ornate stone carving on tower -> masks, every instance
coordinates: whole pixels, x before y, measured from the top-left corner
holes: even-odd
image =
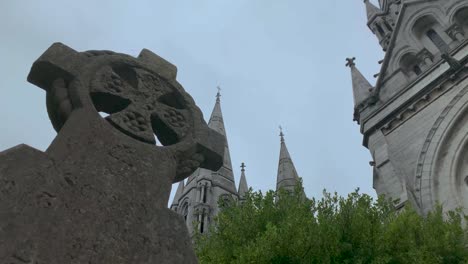
[[[207,126],[198,107],[177,81],[176,67],[146,49],[136,58],[108,51],[77,52],[63,44],[55,43],[33,64],[28,80],[46,91],[48,114],[58,134],[45,153],[23,144],[0,153],[0,263],[197,263],[183,219],[178,215],[166,208],[172,184],[187,177],[200,166],[207,169],[218,170],[223,164],[223,137]],[[155,145],[154,134],[158,137],[163,146]],[[102,118],[98,112],[106,113],[108,117]]]
[[[172,209],[184,216],[190,233],[193,234],[197,228],[199,232],[206,233],[211,225],[214,217],[219,211],[218,201],[221,199],[226,202],[230,202],[238,199],[239,197],[235,184],[225,126],[221,109],[221,95],[218,87],[215,105],[208,123],[208,127],[217,132],[223,136],[223,140],[218,142],[220,148],[224,149],[224,159],[222,167],[218,170],[200,169],[196,170],[188,179],[183,188],[182,196],[175,195]],[[173,206],[177,204],[177,207]]]
[[[462,206],[468,212],[468,137],[468,72],[466,66],[468,59],[468,17],[468,2],[453,0],[413,1],[380,0],[380,8],[365,0],[366,8],[371,18],[370,25],[375,25],[377,17],[393,17],[394,25],[390,25],[386,34],[385,24],[381,27],[388,39],[385,43],[385,54],[375,88],[367,95],[368,83],[357,70],[351,60],[347,63],[351,67],[355,100],[355,111],[354,118],[360,125],[364,140],[364,146],[369,149],[374,160],[374,187],[378,194],[384,194],[400,201],[397,206],[401,207],[409,201],[423,214],[428,212],[439,202],[448,211]],[[380,39],[382,35],[379,29],[370,27],[373,31]]]

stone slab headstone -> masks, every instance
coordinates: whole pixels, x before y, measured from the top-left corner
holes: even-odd
[[[172,183],[183,180],[199,167],[217,171],[223,164],[223,137],[207,127],[199,108],[176,80],[176,67],[150,51],[144,49],[137,58],[108,51],[78,52],[60,43],[54,43],[33,65],[27,80],[46,91],[47,108],[50,119],[58,135],[44,153],[26,145],[20,145],[0,153],[0,263],[68,264],[77,263],[198,263],[183,218],[167,208]],[[160,143],[156,145],[155,134]]]

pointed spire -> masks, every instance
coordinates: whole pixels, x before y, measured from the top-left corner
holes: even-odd
[[[184,182],[182,179],[179,184],[171,206],[171,209],[176,210],[178,206],[180,198],[182,197],[184,190]]]
[[[354,57],[352,58],[346,58],[347,62],[346,66],[350,67],[351,69],[352,82],[353,88],[354,102],[355,108],[356,108],[368,98],[370,97],[373,87],[357,68],[355,64],[355,59]]]
[[[233,193],[237,193],[234,181],[234,177],[232,169],[232,165],[225,127],[224,123],[223,116],[221,109],[221,95],[220,90],[222,89],[218,86],[218,92],[216,96],[216,102],[208,124],[209,127],[224,136],[225,142],[225,147],[223,167],[218,171],[218,175],[225,178],[225,181],[220,181],[221,187]]]
[[[222,112],[221,109],[221,102],[220,97],[221,99],[221,95],[220,91],[221,89],[219,86],[217,87],[218,91],[216,97],[216,103],[212,112],[208,125],[211,128],[215,130],[219,133],[225,136],[226,136],[225,129]]]
[[[241,174],[238,191],[239,197],[241,199],[243,199],[248,191],[248,185],[246,180],[245,171],[245,167],[246,167],[244,163],[242,163],[241,166]]]
[[[284,138],[284,134],[280,126],[280,132],[281,144],[279,160],[277,178],[277,185],[276,189],[278,190],[282,188],[289,190],[294,190],[295,186],[299,181],[299,177],[287,148]]]
[[[366,6],[367,16],[369,22],[375,15],[376,15],[382,12],[381,9],[376,6],[368,0],[364,0],[364,2]]]

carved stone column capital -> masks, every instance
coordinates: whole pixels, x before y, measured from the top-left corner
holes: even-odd
[[[426,68],[433,63],[434,56],[431,52],[424,48],[417,54],[416,55],[417,58],[419,62],[419,65],[424,69]]]
[[[465,38],[464,33],[462,29],[459,25],[455,23],[446,30],[446,32],[453,40],[457,41],[461,41]]]

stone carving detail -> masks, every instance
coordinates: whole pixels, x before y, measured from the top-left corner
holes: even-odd
[[[197,263],[183,218],[166,208],[172,183],[183,180],[199,167],[217,171],[222,165],[224,150],[223,137],[207,126],[198,107],[176,80],[176,67],[148,50],[143,50],[137,58],[108,51],[77,52],[63,44],[55,43],[33,64],[28,80],[46,91],[47,109],[52,123],[58,134],[45,153],[24,145],[0,152],[0,238],[4,243],[0,243],[0,263]],[[156,145],[156,136],[163,146]]]
[[[463,29],[457,24],[453,24],[453,25],[449,27],[446,31],[446,32],[453,40],[458,41],[463,41],[465,37],[464,34]]]
[[[461,66],[454,73],[453,69],[452,71],[447,73],[450,74],[449,79],[437,85],[413,103],[407,107],[403,109],[393,118],[382,127],[381,131],[386,135],[402,124],[413,116],[418,112],[423,109],[453,87],[457,85],[460,81],[454,83],[455,77],[461,73],[466,68]]]
[[[437,86],[414,103],[404,109],[400,112],[392,119],[388,123],[383,126],[381,130],[385,136],[387,135],[395,129],[427,106],[450,89],[447,84],[442,84]]]
[[[434,191],[431,186],[433,180],[423,175],[429,173],[435,174],[433,168],[427,168],[433,165],[436,145],[439,145],[439,141],[442,140],[443,133],[438,132],[440,128],[446,128],[447,124],[441,126],[443,122],[446,122],[447,117],[459,102],[464,102],[460,100],[468,93],[468,86],[465,86],[450,102],[444,109],[433,125],[428,134],[424,143],[418,159],[416,170],[416,174],[414,179],[414,183],[409,185],[408,189],[412,191],[418,205],[422,209],[424,213],[433,208],[434,204]],[[439,175],[447,178],[458,172],[453,171],[449,172],[445,171],[444,175]],[[447,143],[442,145],[444,146],[457,145],[457,148],[466,149],[466,146],[458,146],[458,144],[451,144]],[[447,199],[450,201],[454,201],[457,199]],[[439,140],[433,140],[436,136]],[[448,209],[456,210],[456,207]],[[451,157],[454,161],[457,158]],[[448,152],[442,155],[446,156]],[[451,121],[453,117],[448,120]],[[452,134],[450,138],[454,137]],[[454,109],[458,111],[460,109]]]
[[[420,64],[422,69],[427,69],[433,62],[434,58],[433,54],[426,49],[425,48],[416,54],[416,56]]]

